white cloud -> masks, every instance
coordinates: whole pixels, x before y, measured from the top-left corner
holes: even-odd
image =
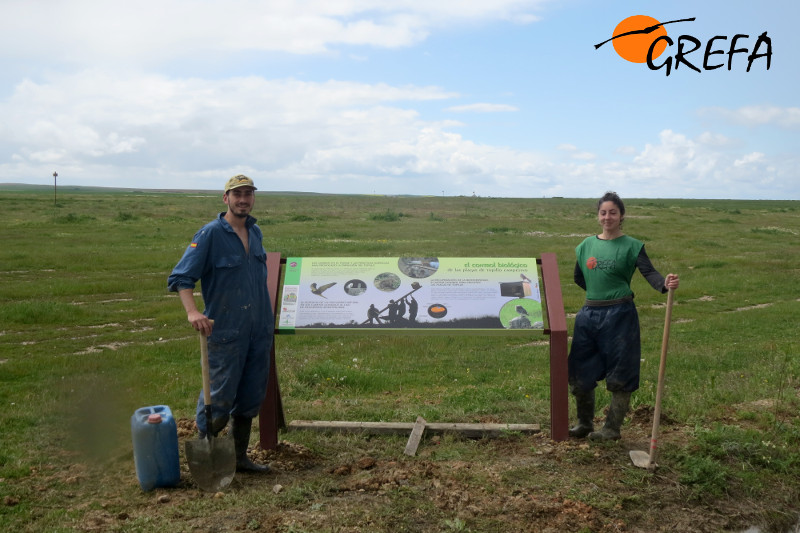
[[[752,164],[756,164],[764,161],[765,157],[763,153],[754,152],[745,155],[744,157],[735,160],[733,164],[734,166],[738,167]]]
[[[479,103],[470,104],[447,107],[445,111],[458,112],[472,112],[483,113],[506,112],[514,112],[519,110],[517,107],[503,104]]]
[[[615,152],[621,155],[631,156],[636,154],[637,153],[637,149],[633,146],[628,145],[626,146],[621,146],[616,149]]]
[[[579,151],[578,147],[572,144],[566,143],[562,143],[556,147],[557,149],[568,153],[570,158],[574,160],[581,160],[588,161],[593,160],[597,157],[594,153],[582,151]]]
[[[754,153],[740,158],[740,153],[728,149],[732,143],[723,136],[707,133],[699,135],[696,139],[665,129],[659,136],[659,143],[646,145],[625,170],[620,179],[635,193],[628,196],[706,198],[796,198],[800,193],[800,186],[791,180],[786,180],[785,176],[795,174],[800,170],[800,161],[796,158],[781,158],[769,159],[764,154]]]
[[[628,146],[611,161],[565,142],[557,147],[567,158],[473,142],[450,130],[459,123],[430,121],[412,107],[414,102],[443,101],[461,96],[441,88],[331,81],[319,83],[251,77],[222,80],[172,79],[157,75],[120,77],[99,71],[87,71],[76,75],[52,78],[46,83],[22,82],[0,106],[0,144],[9,154],[0,168],[1,181],[38,177],[46,184],[55,169],[64,184],[109,185],[109,176],[114,176],[114,183],[145,188],[218,188],[223,177],[244,171],[259,180],[263,189],[329,192],[375,192],[395,194],[478,194],[484,196],[597,196],[611,188],[628,197],[765,198],[800,198],[800,187],[795,179],[800,165],[797,159],[777,159],[755,151],[743,156],[734,139],[709,131],[694,137],[664,129],[656,141],[637,148]]]
[[[204,52],[277,51],[299,54],[325,53],[339,45],[362,45],[386,48],[408,47],[425,40],[432,30],[446,26],[503,21],[527,24],[539,19],[532,13],[551,0],[443,0],[435,2],[419,0],[298,0],[292,1],[228,0],[224,2],[199,2],[192,0],[144,0],[136,2],[110,2],[106,0],[73,0],[62,2],[42,0],[4,0],[0,27],[0,57],[11,54],[17,58],[54,60],[77,65],[127,63],[147,64]]]
[[[752,106],[744,106],[737,109],[729,109],[717,107],[703,109],[699,111],[700,116],[721,120],[729,123],[751,127],[759,126],[772,125],[788,129],[795,129],[800,128],[800,107],[784,107],[764,105],[754,105]]]
[[[306,152],[309,146],[384,142],[389,127],[394,127],[394,134],[405,135],[418,119],[415,111],[384,106],[388,102],[436,100],[457,96],[435,87],[399,87],[343,82],[310,83],[293,80],[269,80],[253,77],[214,81],[194,79],[174,80],[155,75],[123,78],[98,71],[89,71],[77,75],[58,78],[42,84],[26,81],[18,85],[10,99],[0,104],[4,120],[0,126],[0,140],[24,158],[60,147],[63,163],[69,164],[79,159],[93,160],[117,154],[136,152],[141,159],[140,164],[155,165],[195,155],[207,162],[215,151],[223,159],[247,158],[267,167]]]
[[[83,180],[102,180],[112,166],[116,175],[143,174],[135,181],[142,188],[149,178],[161,183],[165,174],[172,176],[173,187],[203,187],[204,177],[214,175],[216,180],[245,164],[256,174],[273,178],[270,188],[287,189],[299,182],[304,190],[320,189],[330,179],[351,182],[349,186],[397,176],[396,192],[409,191],[408,182],[433,176],[446,176],[450,184],[463,184],[474,178],[491,183],[492,175],[525,172],[537,157],[504,148],[477,144],[446,130],[456,123],[425,120],[416,111],[397,104],[451,99],[459,96],[439,88],[341,82],[310,83],[293,80],[269,80],[253,77],[214,81],[195,79],[174,80],[155,75],[123,78],[99,71],[87,71],[77,75],[54,78],[47,83],[23,82],[0,108],[5,119],[0,125],[0,144],[13,151],[13,163],[0,167],[4,175],[43,175],[40,164],[70,169],[60,173],[66,181],[77,175]]]

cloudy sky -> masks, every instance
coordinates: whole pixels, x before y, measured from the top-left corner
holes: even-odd
[[[0,183],[52,184],[55,170],[60,184],[144,188],[220,189],[228,176],[244,172],[255,179],[260,189],[342,193],[504,196],[521,197],[595,197],[612,188],[624,197],[677,198],[800,199],[800,4],[794,0],[615,1],[575,0],[142,0],[133,3],[98,0],[2,0],[0,13]],[[618,23],[634,15],[647,15],[661,22],[696,19],[663,25],[673,43],[655,62],[659,70],[623,59],[611,42],[594,47],[611,38]],[[675,60],[680,41],[687,51],[693,47],[684,35],[700,42],[700,48],[685,57],[700,73]],[[766,57],[755,57],[748,73],[748,57],[765,31],[771,46],[761,43],[758,53],[772,52],[769,70]],[[711,54],[704,69],[704,51],[712,38]],[[727,56],[736,35],[735,54]]]

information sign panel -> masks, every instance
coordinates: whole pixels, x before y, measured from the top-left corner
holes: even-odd
[[[439,258],[435,257],[355,258],[330,257],[312,258],[289,257],[286,261],[285,275],[279,307],[278,328],[280,332],[289,333],[307,330],[358,330],[374,328],[428,331],[432,330],[500,331],[520,332],[544,329],[538,268],[536,258]]]

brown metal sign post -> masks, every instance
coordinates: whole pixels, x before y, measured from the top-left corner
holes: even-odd
[[[274,341],[271,348],[269,373],[267,391],[259,413],[259,428],[260,444],[263,450],[277,449],[279,429],[285,429],[286,425],[278,381],[276,366],[276,355]],[[277,314],[278,309],[277,305],[279,293],[281,266],[281,255],[277,252],[267,252],[267,259],[268,277],[267,281],[273,313]]]
[[[542,273],[542,282],[544,290],[549,329],[544,332],[550,336],[550,393],[551,415],[551,439],[555,441],[565,441],[568,437],[568,412],[567,327],[556,257],[555,253],[543,253],[540,260]]]

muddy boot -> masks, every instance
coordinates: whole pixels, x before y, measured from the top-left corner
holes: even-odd
[[[598,431],[592,432],[588,435],[588,439],[592,441],[604,441],[619,440],[621,437],[620,432],[620,428],[629,408],[631,392],[613,392],[611,401],[604,426]]]
[[[578,424],[571,428],[568,433],[570,437],[577,438],[584,438],[594,431],[593,421],[595,406],[595,390],[593,389],[590,391],[574,391],[576,405]]]
[[[254,463],[248,458],[247,453],[251,431],[252,422],[252,418],[239,417],[233,416],[231,428],[236,456],[236,471],[240,472],[271,473],[271,468],[265,465],[261,465]]]

